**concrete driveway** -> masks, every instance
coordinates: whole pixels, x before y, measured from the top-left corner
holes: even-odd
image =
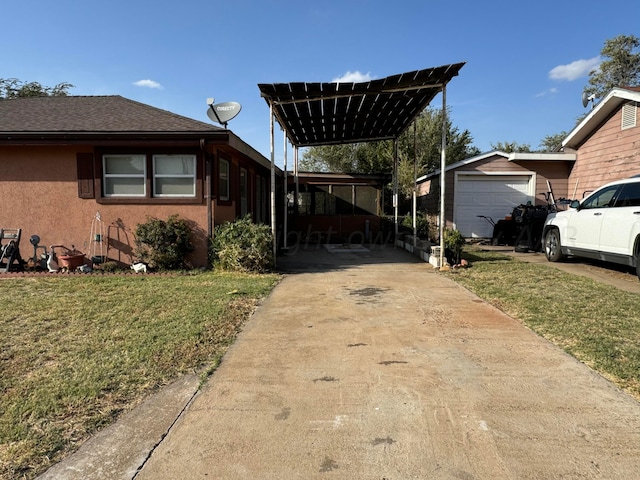
[[[640,470],[640,404],[581,363],[407,253],[390,247],[367,252],[350,251],[330,253],[321,247],[282,258],[280,266],[289,272],[257,311],[210,380],[146,452],[136,452],[135,442],[123,439],[111,444],[108,455],[121,451],[134,453],[121,474],[100,469],[100,454],[88,447],[83,456],[92,458],[83,471],[71,460],[49,473],[50,478],[213,479],[510,479],[636,479]]]

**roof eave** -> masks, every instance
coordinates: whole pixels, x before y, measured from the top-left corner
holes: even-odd
[[[592,110],[569,134],[562,143],[562,147],[577,148],[600,124],[606,120],[617,107],[626,101],[633,101],[640,102],[640,92],[619,88],[613,88]]]
[[[169,131],[157,132],[153,131],[123,132],[112,131],[82,132],[73,131],[37,132],[20,132],[0,131],[0,143],[5,145],[14,143],[25,144],[48,144],[52,142],[70,144],[78,143],[83,144],[101,142],[112,142],[143,143],[151,141],[176,142],[185,141],[190,142],[202,139],[220,141],[227,141],[229,131],[221,130],[219,131]]]

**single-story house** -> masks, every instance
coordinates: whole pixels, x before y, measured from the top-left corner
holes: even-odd
[[[640,101],[640,88],[612,89],[570,133],[563,142],[561,151],[546,153],[508,153],[493,151],[449,165],[445,169],[445,211],[446,227],[457,229],[467,238],[487,238],[492,236],[493,226],[484,216],[496,221],[504,218],[512,212],[513,208],[521,204],[543,205],[547,203],[547,195],[551,191],[553,200],[582,198],[585,194],[608,182],[640,173],[640,125],[637,112]],[[436,219],[440,208],[440,169],[418,180],[420,208]]]
[[[228,130],[118,96],[62,96],[7,99],[0,99],[0,228],[20,228],[22,232],[21,251],[23,259],[36,254],[27,241],[33,235],[40,236],[40,246],[63,245],[88,254],[94,252],[98,241],[107,259],[130,265],[134,260],[134,233],[137,226],[151,217],[165,219],[174,214],[192,223],[194,232],[194,249],[190,261],[194,267],[205,267],[208,262],[208,245],[215,225],[249,214],[258,222],[269,223],[270,199],[270,161]]]

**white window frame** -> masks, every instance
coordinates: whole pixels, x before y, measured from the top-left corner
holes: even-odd
[[[152,157],[152,162],[153,176],[152,180],[153,198],[196,198],[196,178],[197,160],[195,155],[186,155],[178,154],[174,155],[168,154],[154,154]],[[156,191],[156,178],[185,178],[191,180],[192,188],[192,193],[188,194],[161,194]],[[160,174],[156,172],[156,160],[160,158],[173,158],[184,160],[185,159],[192,161],[192,173],[186,174]]]
[[[144,198],[146,197],[146,178],[147,174],[146,159],[146,155],[142,154],[106,154],[102,156],[103,170],[103,183],[106,185],[108,179],[126,178],[131,179],[131,178],[142,179],[142,193],[136,194],[107,194],[105,189],[104,196],[110,198],[123,198],[127,197]],[[107,173],[107,160],[110,158],[137,158],[142,160],[143,168],[143,172],[140,174],[111,174]]]

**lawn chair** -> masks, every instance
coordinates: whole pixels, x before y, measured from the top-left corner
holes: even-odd
[[[0,272],[19,271],[24,269],[24,262],[20,254],[19,247],[21,233],[21,229],[0,229]]]

